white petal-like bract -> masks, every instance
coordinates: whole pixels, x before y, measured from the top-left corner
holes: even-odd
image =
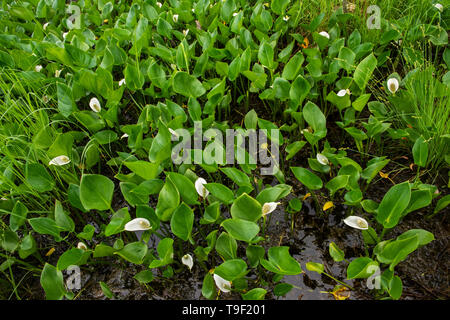
[[[122,86],[123,84],[127,84],[126,83],[125,79],[121,79],[119,82],[119,86]]]
[[[127,223],[124,228],[127,231],[143,231],[151,229],[151,227],[150,223],[147,219],[143,218],[135,218]]]
[[[224,279],[218,275],[214,273],[213,277],[216,285],[219,289],[225,293],[230,292],[231,286],[231,282]]]
[[[38,72],[39,72],[43,69],[42,65],[36,65],[35,67],[35,71]]]
[[[398,90],[399,86],[399,81],[395,78],[390,78],[387,82],[388,89],[391,93],[395,93]]]
[[[82,243],[84,242],[79,242],[77,246],[78,249],[86,250],[88,249],[86,245],[87,244]]]
[[[320,153],[318,153],[316,157],[317,161],[321,164],[324,165],[328,165],[329,163],[329,162],[328,158],[324,155]]]
[[[327,38],[328,39],[330,39],[330,35],[325,31],[323,31],[319,33],[321,35]]]
[[[367,221],[364,219],[360,217],[356,216],[350,216],[345,219],[344,218],[344,223],[351,227],[362,230],[367,230],[369,226]]]
[[[281,204],[279,203],[281,202],[267,202],[266,204],[265,202],[262,208],[262,215],[264,216],[272,212],[276,209],[277,205]]]
[[[443,5],[439,3],[436,3],[434,6],[435,8],[442,12],[443,10]]]
[[[49,165],[55,165],[60,166],[65,165],[71,162],[71,161],[68,156],[64,155],[60,155],[52,159],[49,163]]]
[[[189,254],[185,254],[182,258],[182,263],[185,265],[191,270],[193,266],[193,259],[191,255]]]
[[[89,103],[90,108],[95,112],[100,112],[101,110],[101,106],[99,100],[96,98],[92,98]]]
[[[207,184],[207,182],[206,180],[202,178],[198,178],[195,182],[195,188],[197,192],[202,198],[206,198],[208,196],[209,192],[204,186],[204,184]]]

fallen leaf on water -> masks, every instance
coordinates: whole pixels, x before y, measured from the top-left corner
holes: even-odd
[[[349,289],[344,286],[336,286],[332,292],[330,293],[334,296],[335,300],[345,300],[349,298],[351,293]]]
[[[389,175],[384,173],[381,171],[380,170],[379,174],[382,178],[387,179],[389,179]]]
[[[302,199],[302,201],[306,200],[307,198],[311,196],[311,193],[307,193]]]
[[[309,42],[308,38],[305,37],[304,40],[305,41],[301,44],[302,48],[308,48],[309,44]]]
[[[332,201],[329,201],[325,203],[323,207],[323,211],[325,211],[333,207],[334,205]]]

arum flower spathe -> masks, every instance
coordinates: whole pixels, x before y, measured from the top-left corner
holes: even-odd
[[[320,35],[327,38],[328,39],[330,39],[330,35],[325,31],[323,31],[319,33]]]
[[[92,98],[89,103],[90,108],[95,112],[97,112],[97,113],[101,111],[101,106],[99,100],[96,98]]]
[[[443,10],[443,5],[439,3],[435,3],[437,4],[434,4],[434,7],[440,11],[442,12]]]
[[[179,21],[178,20],[179,15],[178,14],[174,14],[176,15],[173,15],[173,21],[175,22]]]
[[[176,131],[170,128],[168,128],[168,129],[171,134],[173,139],[178,139],[179,135]]]
[[[398,90],[399,86],[399,81],[395,78],[390,78],[387,82],[388,89],[391,93],[395,93]]]
[[[213,277],[216,285],[219,289],[225,293],[226,293],[230,292],[231,286],[231,282],[227,280],[223,279],[223,278],[216,274],[214,274]]]
[[[328,165],[329,163],[329,162],[328,158],[324,155],[320,153],[319,152],[316,156],[317,161],[321,164],[324,165]]]
[[[35,67],[35,71],[38,72],[39,72],[43,69],[42,65],[36,65]]]
[[[195,182],[195,188],[197,192],[202,198],[206,198],[208,196],[209,192],[204,186],[204,184],[207,184],[207,182],[206,180],[202,178],[198,178]]]
[[[360,217],[356,216],[350,216],[345,219],[344,218],[344,223],[353,228],[359,229],[362,230],[367,230],[369,226],[367,221],[364,219]]]
[[[151,229],[151,227],[150,223],[147,219],[143,218],[135,218],[127,223],[124,228],[127,231],[143,231]]]
[[[125,79],[121,79],[119,82],[119,86],[122,86],[123,84],[127,84],[126,83]]]
[[[77,248],[82,250],[86,250],[88,249],[86,245],[87,244],[82,243],[84,242],[80,242],[77,244]]]
[[[337,96],[342,97],[344,97],[346,94],[351,95],[351,91],[348,89],[344,89],[340,90],[337,94]]]
[[[182,263],[185,265],[190,269],[188,270],[191,270],[193,266],[193,259],[191,255],[189,254],[185,254],[182,258]]]
[[[68,156],[64,155],[60,155],[52,159],[49,163],[49,165],[53,165],[60,166],[65,165],[71,162],[70,158]]]
[[[265,216],[274,211],[276,208],[280,203],[281,202],[267,202],[266,204],[265,202],[262,208],[262,215]]]

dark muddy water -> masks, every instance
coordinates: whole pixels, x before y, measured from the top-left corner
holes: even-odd
[[[308,262],[318,262],[324,264],[327,273],[355,288],[350,295],[350,299],[373,299],[374,297],[366,286],[366,280],[346,280],[346,272],[347,262],[334,262],[328,252],[329,243],[333,241],[345,252],[346,259],[350,261],[355,258],[364,255],[363,239],[360,231],[346,226],[342,220],[351,212],[344,206],[338,205],[322,216],[318,216],[312,206],[312,201],[306,200],[302,210],[294,216],[294,228],[291,232],[291,216],[282,209],[294,195],[290,194],[271,215],[266,230],[266,241],[260,244],[267,249],[272,246],[285,245],[290,247],[290,253],[301,265],[304,273],[294,276],[285,276],[282,281],[295,286],[287,295],[278,299],[299,300],[334,300],[333,296],[329,293],[338,283],[324,275],[308,271],[304,265]],[[158,271],[154,269],[155,279],[145,287],[132,278],[135,274],[144,269],[144,267],[111,260],[112,264],[98,265],[90,271],[86,270],[87,278],[84,282],[86,290],[79,295],[80,299],[105,299],[97,281],[103,281],[107,283],[118,299],[204,299],[201,294],[202,283],[205,272],[197,262],[191,272],[179,263],[181,257],[175,256],[175,275],[169,279],[164,278]],[[448,226],[446,215],[442,217],[443,221],[436,219],[425,221],[419,214],[403,221],[397,232],[387,236],[392,239],[402,232],[414,228],[423,228],[434,233],[437,239],[427,246],[419,249],[397,267],[396,271],[402,279],[404,288],[403,299],[448,299],[448,264],[449,260],[448,239]],[[256,274],[249,273],[249,288],[262,287],[256,283]],[[233,293],[221,294],[219,299],[240,299],[240,295]],[[263,286],[268,292],[265,299],[277,299],[272,293],[273,285]],[[158,237],[152,237],[149,242],[149,248],[157,248]],[[245,257],[245,252],[239,248],[238,257]],[[186,247],[184,252],[189,252],[195,257],[191,248]],[[217,266],[222,261],[215,261]],[[213,261],[209,267],[214,267]]]

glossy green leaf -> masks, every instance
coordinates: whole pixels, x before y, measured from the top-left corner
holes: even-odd
[[[128,244],[124,246],[124,248],[114,253],[122,257],[122,258],[135,264],[141,264],[146,254],[148,249],[146,244],[142,242],[134,242]]]
[[[220,265],[215,268],[213,273],[218,275],[224,279],[229,281],[233,281],[238,278],[243,277],[247,272],[247,265],[244,260],[240,259],[230,259],[232,260],[227,260]]]
[[[173,212],[170,224],[172,232],[179,238],[186,241],[191,237],[191,232],[193,227],[194,215],[192,209],[188,207],[184,202]]]
[[[373,274],[378,266],[378,262],[371,259],[367,257],[362,257],[352,260],[348,266],[347,271],[347,279],[363,279],[367,278]]]
[[[60,300],[65,296],[66,292],[64,285],[63,277],[62,272],[58,270],[53,266],[47,263],[45,263],[44,267],[41,274],[40,281],[41,285],[45,292],[46,298],[48,300]]]
[[[302,273],[301,267],[297,260],[294,259],[289,253],[289,247],[285,246],[278,247],[271,247],[268,251],[268,260],[262,259],[260,261],[261,265],[266,269],[277,274],[290,275],[296,275]]]
[[[202,96],[206,91],[201,82],[196,78],[192,76],[185,72],[177,72],[173,80],[173,88],[175,92],[191,98],[196,98]]]
[[[80,188],[80,199],[83,206],[85,208],[88,210],[107,210],[111,207],[111,203],[114,190],[114,183],[108,178],[102,175],[94,174],[84,174],[81,179]]]
[[[420,167],[426,167],[427,163],[428,155],[428,144],[422,136],[418,137],[420,138],[417,138],[412,149],[413,156],[415,164]]]
[[[291,167],[291,170],[294,174],[297,179],[309,189],[312,190],[317,190],[322,188],[323,184],[322,180],[316,175],[310,171],[304,168],[300,167]]]
[[[386,228],[391,228],[395,226],[398,222],[401,217],[403,212],[407,207],[410,201],[411,195],[411,187],[408,181],[394,186],[385,194],[378,208],[378,213],[376,217],[377,221],[382,224]]]
[[[249,242],[258,234],[260,229],[258,225],[254,222],[241,219],[234,218],[232,219],[228,219],[222,222],[221,226],[234,238],[238,240]]]
[[[45,168],[44,166],[38,163],[32,163],[26,165],[26,171],[25,173],[27,182],[33,187],[36,191],[41,192],[51,191],[55,185],[55,181]]]
[[[341,250],[334,242],[330,242],[329,247],[329,252],[334,261],[339,262],[343,260],[344,260],[344,255],[345,257],[344,251]]]
[[[241,194],[233,203],[230,210],[232,217],[238,219],[242,219],[255,222],[262,216],[262,207],[260,203],[246,193]]]

